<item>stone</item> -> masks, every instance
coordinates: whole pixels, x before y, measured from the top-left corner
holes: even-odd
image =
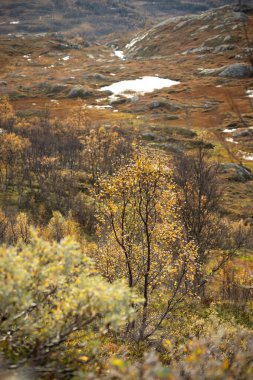
[[[100,73],[93,73],[91,74],[85,75],[84,77],[85,79],[88,78],[94,79],[100,81],[104,81],[108,79],[106,76]]]
[[[93,92],[88,88],[86,88],[82,86],[74,86],[70,91],[68,95],[69,98],[87,98],[93,95]]]
[[[109,104],[112,105],[119,105],[127,103],[129,100],[129,99],[122,97],[118,98],[115,98],[109,99]]]
[[[233,133],[232,137],[235,138],[242,137],[246,137],[250,135],[252,133],[248,130],[244,130],[237,132]]]
[[[155,99],[148,104],[148,108],[152,110],[162,108],[167,110],[171,112],[175,112],[181,108],[177,105],[173,103],[168,102],[165,98],[158,98],[156,99]]]
[[[150,132],[144,132],[146,133],[142,133],[142,137],[146,140],[152,141],[156,139],[156,135],[154,133]]]
[[[67,87],[66,84],[58,83],[60,84],[55,84],[50,87],[50,91],[53,93],[58,93],[63,91],[66,90]]]
[[[233,16],[236,21],[245,22],[247,21],[248,17],[244,12],[242,12],[236,11],[238,12],[233,12]]]
[[[199,74],[199,75],[204,76],[215,76],[221,73],[227,66],[224,66],[220,68],[210,69],[205,69],[200,71]]]
[[[202,46],[200,47],[192,48],[187,50],[182,53],[183,55],[194,54],[201,54],[210,53],[214,50],[213,49],[212,47]]]
[[[214,53],[220,53],[222,52],[234,50],[235,46],[231,44],[224,44],[219,46],[218,46],[214,49]]]
[[[237,78],[239,79],[244,78],[248,78],[252,76],[253,74],[253,68],[250,66],[249,65],[236,63],[237,64],[234,64],[227,66],[227,68],[218,75],[224,77]]]
[[[229,179],[232,180],[239,182],[245,182],[251,180],[253,180],[253,176],[251,170],[248,168],[239,164],[231,163],[225,163],[227,164],[222,164],[221,167],[222,172],[225,173],[229,174]]]
[[[203,44],[204,47],[212,47],[214,48],[220,45],[224,42],[224,37],[221,35],[217,35],[215,36],[210,38],[206,40]]]

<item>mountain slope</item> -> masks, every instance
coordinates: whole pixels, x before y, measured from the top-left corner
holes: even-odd
[[[31,32],[35,33],[44,32],[64,32],[69,31],[87,36],[91,39],[96,37],[114,32],[120,32],[142,28],[145,24],[169,15],[203,11],[215,6],[231,3],[231,0],[209,0],[205,1],[161,0],[152,1],[148,0],[144,1],[130,0],[38,0],[31,1],[16,0],[1,0],[0,9],[0,34],[23,32]]]
[[[156,56],[168,56],[175,52],[182,55],[216,53],[214,54],[229,52],[229,54],[238,53],[242,47],[243,33],[243,22],[247,21],[248,17],[246,13],[235,11],[234,7],[226,6],[203,13],[199,15],[191,15],[169,18],[145,32],[141,33],[126,45],[126,52],[129,57],[146,57],[153,58]]]

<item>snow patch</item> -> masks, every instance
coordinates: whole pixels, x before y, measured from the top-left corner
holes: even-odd
[[[242,157],[244,160],[253,161],[253,154],[248,153],[246,152],[242,152],[241,150],[242,156]]]
[[[130,49],[134,47],[135,44],[143,40],[148,34],[148,33],[143,34],[145,35],[138,36],[133,39],[126,45],[126,49]]]
[[[224,128],[223,133],[232,133],[236,131],[237,129],[238,128],[235,128],[231,129],[225,129]]]
[[[246,93],[247,94],[249,98],[253,98],[253,90],[247,90]]]
[[[115,50],[114,53],[115,56],[122,60],[125,60],[125,56],[123,51],[119,50]]]
[[[226,138],[225,140],[228,142],[236,144],[237,144],[239,143],[233,140],[235,139],[231,138]]]
[[[162,78],[149,76],[145,76],[139,79],[131,80],[126,80],[115,83],[109,86],[102,87],[99,91],[109,91],[113,93],[115,99],[115,95],[121,95],[127,98],[131,98],[133,93],[137,93],[143,95],[165,87],[170,87],[179,84],[180,82]]]
[[[89,105],[84,108],[88,107],[86,108],[90,109],[94,109],[94,108],[98,110],[110,109],[113,107],[109,105],[100,105],[102,106],[94,105]]]

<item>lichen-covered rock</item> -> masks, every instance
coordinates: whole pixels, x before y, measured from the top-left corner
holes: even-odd
[[[253,74],[253,67],[250,66],[245,64],[241,64],[237,63],[239,64],[234,64],[230,65],[223,71],[219,74],[220,76],[224,77],[239,78],[237,79],[244,78],[248,78],[252,76]]]
[[[224,43],[224,37],[221,35],[217,35],[208,39],[204,42],[203,46],[208,47],[214,47],[214,48]]]
[[[200,47],[192,48],[187,50],[182,53],[183,55],[194,54],[204,54],[213,52],[213,47],[201,46]]]
[[[251,170],[248,168],[244,166],[238,164],[232,163],[225,163],[227,164],[222,164],[221,167],[223,172],[229,175],[229,179],[234,181],[241,182],[245,182],[251,180],[253,180],[253,176]]]
[[[235,45],[229,44],[223,44],[218,46],[214,49],[214,53],[221,53],[226,51],[230,51],[235,49]]]
[[[87,98],[93,95],[93,93],[91,89],[83,87],[84,86],[74,86],[70,91],[68,97],[71,98]]]
[[[176,104],[172,103],[168,101],[164,98],[158,98],[153,100],[152,100],[150,104],[149,103],[148,108],[152,110],[162,108],[167,110],[171,112],[175,112],[180,109],[180,108],[181,107]]]
[[[63,91],[67,89],[67,85],[66,84],[58,83],[59,84],[55,84],[51,86],[50,87],[50,92],[54,93],[58,93]]]
[[[215,76],[221,73],[226,67],[227,66],[224,66],[220,68],[210,69],[204,69],[199,72],[199,75],[204,76]]]

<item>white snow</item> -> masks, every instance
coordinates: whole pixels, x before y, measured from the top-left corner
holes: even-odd
[[[66,61],[70,59],[70,56],[66,56],[61,59],[65,61]]]
[[[232,133],[236,131],[238,129],[235,128],[233,129],[225,129],[224,128],[223,133]]]
[[[247,152],[241,152],[243,153],[243,157],[242,155],[243,159],[250,161],[253,161],[253,154],[245,153]]]
[[[89,106],[85,106],[84,108],[93,109],[94,109],[94,108],[98,110],[110,109],[113,107],[109,105],[104,105],[100,106],[96,105],[87,105]]]
[[[109,105],[97,106],[97,105],[93,107],[96,109],[109,109],[113,107]]]
[[[126,49],[130,49],[131,48],[137,43],[143,40],[148,34],[148,33],[143,34],[145,35],[139,36],[138,36],[133,39],[126,45]]]
[[[249,98],[253,98],[253,90],[247,90],[246,93],[247,94]]]
[[[115,50],[114,53],[115,56],[122,60],[125,60],[124,52],[120,50]]]
[[[235,139],[231,138],[226,138],[225,140],[228,142],[236,144],[237,144],[239,143],[233,140]]]
[[[20,23],[20,21],[18,20],[16,21],[11,21],[10,24],[15,25]]]
[[[111,91],[114,95],[121,95],[127,98],[133,96],[128,93],[138,93],[142,95],[146,93],[149,93],[154,91],[166,87],[170,87],[179,84],[180,82],[162,78],[149,76],[145,76],[139,79],[131,80],[126,80],[115,83],[109,86],[102,87],[99,91]]]

